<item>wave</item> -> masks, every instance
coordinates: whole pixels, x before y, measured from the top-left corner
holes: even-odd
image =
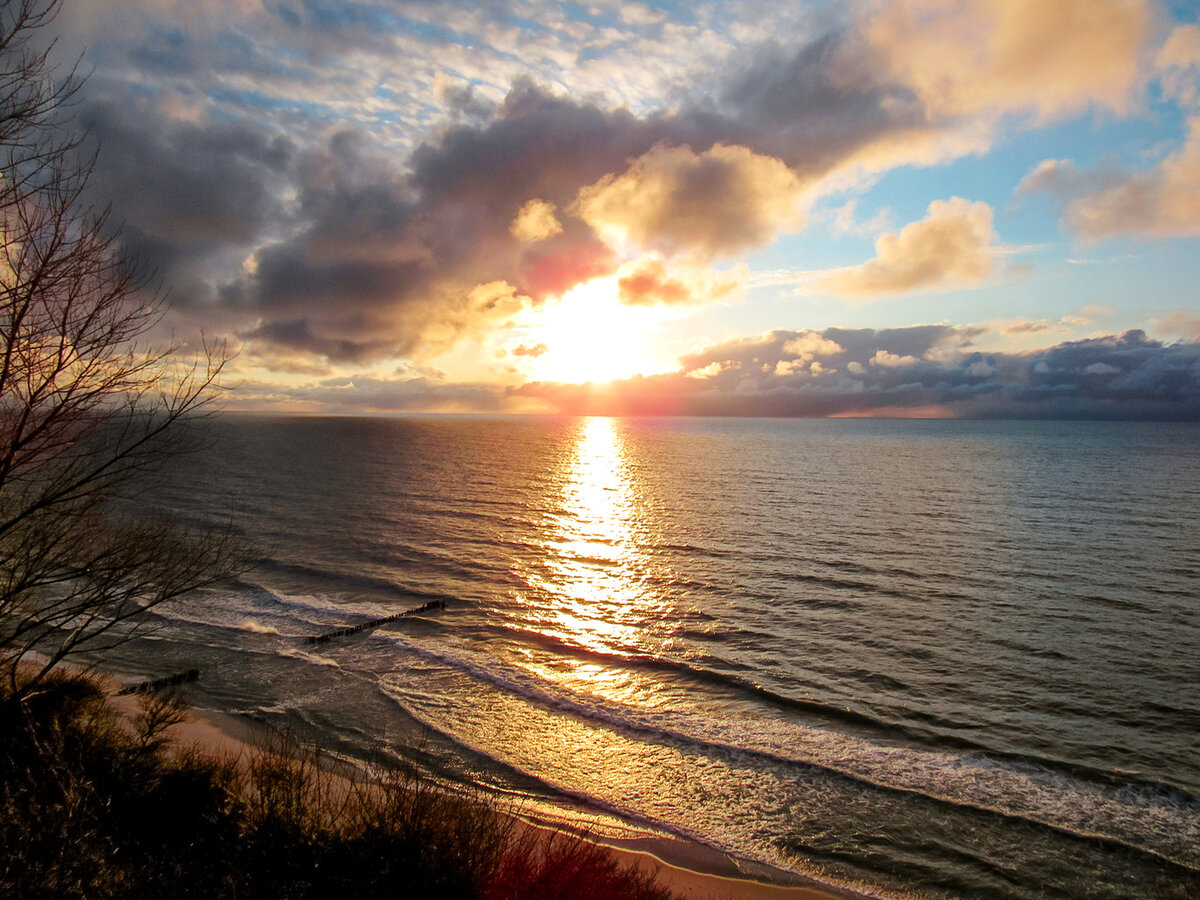
[[[319,666],[340,669],[344,668],[339,662],[321,654],[290,646],[278,649],[277,654],[282,657],[294,659]]]
[[[1017,765],[1033,764],[1067,776],[1119,786],[1130,785],[1146,790],[1177,794],[1194,800],[1197,795],[1180,784],[1149,778],[1137,772],[1096,767],[1082,762],[1044,754],[1034,756],[963,736],[961,724],[913,706],[905,710],[911,721],[902,722],[847,707],[782,693],[732,670],[754,671],[750,666],[709,653],[704,654],[704,665],[629,648],[602,650],[518,626],[489,623],[486,634],[509,634],[523,643],[579,660],[614,665],[648,673],[664,673],[728,690],[738,696],[759,702],[778,711],[799,716],[808,721],[850,729],[870,739],[906,742],[918,748],[956,751],[968,754],[978,754]],[[1150,703],[1148,710],[1174,727],[1200,727],[1200,713]],[[883,674],[857,669],[838,674],[897,691],[905,690],[904,683]],[[928,728],[919,727],[915,722],[924,722]]]
[[[571,642],[549,634],[500,624],[491,624],[488,630],[498,633],[508,633],[526,643],[582,660],[623,666],[651,673],[668,673],[726,689],[784,711],[798,713],[843,726],[857,727],[893,739],[900,738],[925,746],[935,743],[945,747],[948,741],[955,749],[994,753],[1002,753],[987,745],[955,736],[919,730],[908,724],[887,720],[845,707],[783,694],[762,685],[753,679],[734,674],[731,670],[753,671],[747,665],[719,657],[709,651],[704,658],[707,665],[699,665],[679,659],[655,655],[632,649],[601,650]],[[719,672],[710,665],[726,670]]]
[[[343,571],[331,571],[301,563],[276,560],[262,561],[258,568],[275,571],[286,577],[299,577],[305,581],[318,584],[331,595],[364,594],[371,598],[369,602],[378,602],[379,595],[403,599],[411,599],[452,601],[460,599],[442,592],[408,586],[386,577]],[[282,598],[269,590],[251,582],[241,583],[265,592],[286,603],[293,603],[293,597]]]
[[[600,650],[539,632],[492,622],[480,631],[480,643],[487,645],[487,635],[507,634],[524,643],[564,656],[651,674],[667,674],[716,687],[774,708],[838,728],[848,727],[869,739],[908,742],[918,748],[960,751],[1019,767],[1028,764],[1069,777],[1196,802],[1193,796],[1178,785],[1145,778],[1138,773],[1100,769],[1076,762],[1044,756],[1031,757],[954,735],[957,724],[912,710],[912,716],[927,719],[932,731],[814,700],[785,695],[728,670],[746,667],[708,653],[702,665],[632,650]],[[254,581],[240,580],[241,595],[225,606],[204,604],[202,615],[188,615],[185,607],[164,606],[155,611],[156,615],[194,625],[277,637],[289,640],[310,638],[315,632],[346,621],[369,619],[366,607],[388,611],[391,607],[356,603],[353,609],[327,603],[325,597],[280,594]],[[273,623],[245,618],[242,601],[247,593],[257,608],[271,607],[288,616]],[[337,666],[332,659],[294,649],[277,648],[277,653],[323,666]],[[387,582],[408,598],[454,598],[449,594],[406,588]],[[891,689],[903,690],[903,684],[877,673],[859,672],[876,680],[886,680]],[[1177,710],[1171,710],[1174,719],[1191,723],[1196,717]],[[209,643],[229,650],[237,646],[223,642]]]
[[[833,880],[823,871],[768,853],[756,853],[744,846],[732,846],[705,830],[646,813],[629,804],[599,797],[525,770],[497,757],[486,747],[472,741],[464,735],[448,732],[436,718],[409,707],[393,692],[384,688],[384,695],[400,706],[406,714],[429,730],[442,736],[470,755],[513,773],[521,779],[537,786],[547,795],[611,816],[629,826],[668,835],[705,846],[747,863],[794,869],[815,883],[831,888],[853,888],[854,896],[877,898],[909,896],[879,890],[864,884],[846,885]],[[412,696],[417,692],[409,688],[402,693]],[[435,694],[430,699],[442,699]]]
[[[281,633],[277,627],[264,625],[251,619],[247,619],[238,626],[239,630],[255,634],[272,635],[279,636]]]
[[[193,599],[157,606],[151,611],[154,616],[165,621],[233,631],[255,632],[254,626],[275,631],[258,631],[263,634],[273,633],[285,637],[301,636],[303,632],[328,625],[345,617],[349,612],[328,598],[317,595],[286,594],[246,580],[238,579],[228,585],[201,589]]]
[[[1029,762],[1018,764],[986,757],[872,743],[843,733],[757,718],[744,720],[713,718],[709,712],[656,712],[603,702],[509,666],[423,646],[389,634],[405,651],[456,669],[478,682],[542,707],[577,716],[638,739],[694,746],[706,753],[735,754],[776,765],[808,767],[876,789],[919,795],[927,800],[1038,824],[1079,838],[1105,840],[1200,873],[1200,801],[1166,786],[1143,783],[1110,784],[1087,782]],[[395,685],[402,696],[406,686]]]

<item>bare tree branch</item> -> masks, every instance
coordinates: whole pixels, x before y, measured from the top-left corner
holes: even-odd
[[[94,162],[70,123],[70,107],[82,84],[75,67],[61,74],[50,63],[51,48],[38,38],[57,13],[60,0],[5,0],[0,6],[0,672],[16,695],[30,691],[59,661],[84,648],[97,649],[126,639],[147,610],[233,572],[238,561],[228,533],[190,534],[166,519],[148,523],[120,515],[115,500],[134,485],[145,471],[186,446],[179,425],[212,407],[226,358],[223,346],[203,347],[191,364],[179,364],[180,345],[152,346],[142,341],[161,320],[164,303],[148,275],[120,250],[106,210],[89,205],[86,193]],[[41,662],[31,671],[27,662],[35,651]]]

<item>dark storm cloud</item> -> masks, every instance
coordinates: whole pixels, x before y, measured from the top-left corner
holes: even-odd
[[[535,301],[588,278],[614,271],[618,260],[584,223],[566,216],[560,235],[523,247],[509,231],[515,215],[532,198],[568,209],[582,188],[625,168],[657,145],[687,145],[699,153],[721,140],[731,144],[770,144],[771,153],[789,146],[788,161],[815,174],[834,164],[846,148],[870,140],[888,127],[882,111],[866,130],[835,124],[827,90],[814,95],[830,130],[838,130],[842,148],[827,157],[789,144],[786,136],[795,119],[804,119],[806,106],[801,103],[767,136],[765,122],[745,123],[734,116],[700,108],[639,118],[624,109],[611,110],[553,95],[527,80],[515,85],[489,124],[452,126],[413,153],[406,172],[399,160],[381,158],[364,169],[353,145],[370,142],[364,135],[332,141],[319,168],[330,173],[320,185],[302,181],[302,207],[310,225],[289,241],[261,253],[260,266],[246,293],[268,320],[284,309],[290,320],[301,315],[316,338],[330,334],[355,343],[360,354],[370,345],[380,353],[416,353],[432,332],[448,328],[455,332],[471,328],[471,311],[463,299],[475,284],[502,279]],[[364,330],[355,335],[354,310],[377,310],[391,304],[394,315],[367,314],[360,318]],[[377,328],[394,326],[390,346],[379,343]],[[706,211],[716,219],[723,215],[716,202]],[[870,101],[885,106],[885,94]]]
[[[478,95],[473,85],[449,86],[441,91],[440,98],[452,116],[457,119],[464,119],[474,122],[485,122],[493,116],[496,110],[496,104],[489,102]]]
[[[970,417],[1021,418],[1200,419],[1200,343],[1162,344],[1139,331],[1069,343],[1028,353],[983,353],[970,349],[979,331],[938,325],[889,330],[829,329],[822,332],[777,331],[757,339],[727,342],[686,358],[679,373],[625,380],[603,387],[532,383],[515,390],[517,396],[540,399],[563,411],[579,413],[797,416],[921,414]]]
[[[509,230],[518,211],[535,197],[568,211],[582,188],[622,172],[657,145],[704,153],[720,143],[778,157],[805,179],[816,178],[863,148],[929,123],[910,93],[889,83],[871,46],[840,31],[794,49],[779,45],[751,48],[729,62],[725,82],[694,91],[679,109],[643,115],[554,95],[529,80],[518,80],[485,124],[486,109],[460,90],[447,101],[458,119],[408,155],[345,123],[321,136],[280,136],[295,125],[263,98],[243,103],[244,118],[173,118],[155,98],[120,96],[113,81],[90,106],[85,120],[104,144],[96,185],[113,199],[131,245],[178,287],[181,300],[224,298],[206,310],[210,329],[236,331],[261,343],[347,361],[444,349],[459,334],[498,323],[467,299],[475,285],[503,281],[534,303],[589,277],[614,271],[619,260],[582,220],[563,214],[563,231],[548,240],[522,245]],[[272,61],[242,35],[211,35],[203,42],[169,29],[151,30],[129,63],[163,75],[211,78],[224,68],[258,78],[301,81],[307,75],[300,63]],[[335,54],[346,35],[370,32],[382,8],[367,4],[284,3],[266,9],[277,37],[296,31],[296,47],[318,58]],[[716,192],[707,213],[717,220],[745,199]],[[233,270],[255,246],[260,248],[247,272]],[[667,208],[655,220],[677,221]],[[769,227],[756,241],[770,240]]]
[[[186,303],[192,294],[177,290],[204,277],[196,267],[219,252],[250,247],[285,214],[276,192],[283,183],[295,150],[291,140],[242,122],[194,122],[172,118],[148,98],[131,101],[97,90],[79,111],[78,120],[100,144],[92,183],[99,202],[111,204],[114,220],[122,224],[122,243],[176,286],[176,301]],[[210,283],[201,293],[212,292]]]
[[[263,320],[244,336],[346,360],[419,352],[435,332],[459,333],[472,327],[477,312],[466,299],[477,284],[506,279],[521,293],[537,298],[615,269],[614,255],[581,222],[570,220],[561,235],[524,247],[509,232],[514,217],[529,198],[570,201],[581,181],[596,177],[638,145],[626,139],[639,126],[628,113],[610,112],[552,97],[529,83],[515,86],[494,122],[484,128],[464,126],[450,129],[437,144],[424,144],[410,159],[410,172],[365,132],[345,129],[328,138],[324,146],[299,154],[292,171],[303,227],[286,240],[268,245],[256,255],[256,269],[224,293],[241,313],[256,311]]]
[[[796,48],[774,43],[755,48],[734,63],[734,73],[717,89],[714,101],[701,101],[686,114],[698,127],[716,134],[731,130],[758,151],[778,157],[802,173],[822,174],[871,142],[892,134],[931,129],[935,124],[911,90],[892,81],[876,51],[842,30]]]

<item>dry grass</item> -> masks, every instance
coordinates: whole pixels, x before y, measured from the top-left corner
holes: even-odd
[[[526,828],[482,798],[463,798],[438,789],[411,770],[379,770],[367,776],[349,777],[333,773],[317,749],[283,741],[257,751],[242,765],[172,743],[166,733],[185,713],[179,701],[150,695],[140,699],[140,711],[131,718],[116,714],[99,684],[82,676],[58,675],[21,700],[0,696],[0,896],[31,898],[325,898],[478,898],[482,900],[626,898],[633,900],[668,900],[672,895],[645,872],[621,864],[602,847],[568,836]]]

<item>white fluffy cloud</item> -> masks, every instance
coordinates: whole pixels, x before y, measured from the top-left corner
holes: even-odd
[[[916,364],[920,361],[917,357],[910,355],[900,355],[884,350],[879,350],[873,355],[869,361],[870,365],[882,368],[900,368]]]
[[[818,357],[823,357],[844,352],[844,348],[836,342],[815,331],[807,331],[784,343],[782,347],[783,353],[792,355],[803,363],[808,363]]]
[[[992,209],[982,201],[971,202],[958,197],[931,203],[924,219],[908,224],[897,233],[884,235],[876,241],[876,257],[860,265],[830,272],[814,284],[815,289],[841,295],[864,296],[901,293],[921,289],[973,286],[990,277],[995,269],[995,254]]]

